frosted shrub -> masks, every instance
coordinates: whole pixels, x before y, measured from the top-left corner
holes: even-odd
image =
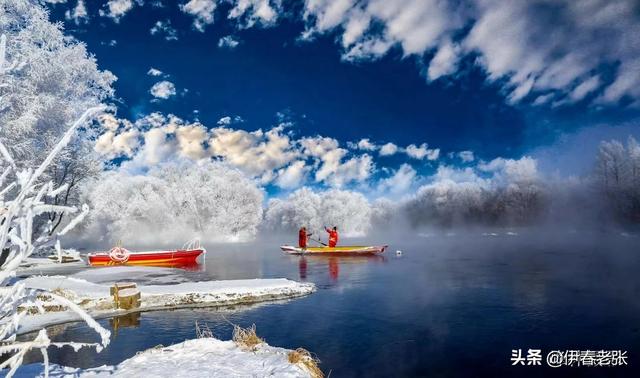
[[[194,237],[217,241],[239,241],[253,238],[262,217],[263,192],[253,182],[238,171],[218,162],[182,162],[162,165],[151,170],[144,176],[132,174],[122,170],[106,173],[87,188],[87,197],[92,208],[91,221],[94,231],[104,227],[111,241],[120,240],[126,242],[181,242]]]
[[[265,228],[294,232],[301,226],[305,226],[313,231],[321,231],[323,226],[337,226],[343,236],[364,236],[371,226],[372,210],[368,201],[361,193],[343,190],[331,190],[320,192],[315,192],[308,188],[301,188],[283,199],[273,199],[269,201],[265,217]]]

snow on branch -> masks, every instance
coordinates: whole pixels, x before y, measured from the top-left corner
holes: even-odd
[[[70,142],[76,130],[104,110],[104,106],[97,106],[88,109],[70,126],[59,141],[51,150],[39,166],[18,171],[11,155],[5,147],[0,144],[0,153],[8,165],[0,167],[3,171],[0,175],[0,250],[4,258],[0,268],[0,354],[7,358],[0,364],[0,368],[10,368],[6,377],[12,377],[20,366],[26,353],[31,350],[41,350],[45,364],[45,376],[48,376],[48,362],[47,347],[52,344],[43,328],[32,341],[17,342],[16,338],[20,323],[27,312],[35,309],[39,312],[44,311],[43,302],[45,298],[67,308],[75,312],[93,329],[100,335],[101,340],[99,344],[81,344],[93,346],[99,351],[109,343],[110,332],[102,327],[79,307],[59,295],[28,289],[19,281],[11,283],[10,279],[15,276],[18,266],[40,246],[44,245],[48,238],[46,230],[35,230],[41,232],[38,237],[34,237],[34,219],[38,214],[52,210],[73,213],[78,210],[74,207],[45,205],[44,198],[60,192],[62,188],[55,188],[54,182],[43,182],[43,174],[61,152]],[[3,35],[0,39],[0,86],[11,70],[5,65],[6,37]],[[88,212],[88,207],[84,204],[82,213],[67,225],[57,236],[63,235],[80,222]],[[77,343],[55,343],[55,346],[69,345],[77,349]],[[55,242],[59,249],[59,240]]]

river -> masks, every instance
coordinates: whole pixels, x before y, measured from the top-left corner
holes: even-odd
[[[549,232],[521,230],[517,232],[455,232],[426,234],[389,242],[390,247],[383,257],[298,257],[283,255],[273,242],[209,246],[204,270],[177,273],[185,279],[230,279],[283,277],[316,283],[318,291],[310,296],[290,301],[224,309],[188,309],[144,313],[119,319],[105,319],[100,322],[114,332],[110,346],[98,354],[92,351],[49,350],[52,362],[71,366],[90,367],[118,363],[139,351],[161,344],[165,346],[195,337],[195,322],[206,323],[218,338],[229,340],[233,323],[243,326],[256,325],[258,333],[271,345],[288,348],[304,347],[317,355],[324,372],[332,377],[477,376],[538,376],[542,375],[621,376],[640,376],[640,237],[624,234]],[[551,350],[626,350],[628,366],[608,367],[547,367],[544,357]],[[52,327],[53,340],[95,341],[96,335],[82,323]],[[543,355],[542,366],[512,366],[512,350],[540,349]],[[38,359],[37,354],[31,354],[28,363]]]

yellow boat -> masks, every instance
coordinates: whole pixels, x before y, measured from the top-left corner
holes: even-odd
[[[356,246],[316,247],[311,247],[303,248],[294,246],[284,245],[280,247],[284,253],[295,255],[312,254],[318,255],[322,254],[339,255],[374,255],[383,253],[388,246],[387,245],[381,246]]]

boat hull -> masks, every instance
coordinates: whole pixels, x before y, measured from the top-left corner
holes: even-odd
[[[340,255],[346,256],[363,255],[375,255],[383,253],[388,246],[350,246],[328,247],[313,247],[303,248],[285,245],[280,247],[284,253],[295,255],[305,255],[309,254],[316,255],[333,255],[331,256]]]
[[[88,261],[91,266],[120,266],[124,265],[145,266],[175,267],[196,265],[198,257],[206,251],[202,248],[197,249],[162,251],[136,252],[128,252],[124,255],[115,257],[109,252],[88,253]]]

